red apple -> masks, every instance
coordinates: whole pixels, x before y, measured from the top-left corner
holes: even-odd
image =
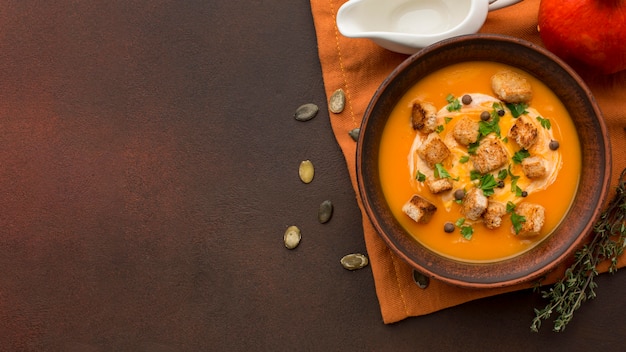
[[[607,74],[613,73],[626,69],[626,0],[541,0],[538,17],[539,32],[545,47],[561,58],[574,66],[584,65],[595,68],[601,72]]]

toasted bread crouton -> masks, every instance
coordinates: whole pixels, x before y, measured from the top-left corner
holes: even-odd
[[[521,229],[517,235],[524,237],[533,237],[539,235],[545,221],[545,210],[543,206],[537,204],[527,203],[519,203],[515,209],[515,213],[519,215],[524,217],[525,221],[521,223],[522,225]],[[512,227],[512,232],[515,233],[515,231]]]
[[[471,160],[475,169],[482,174],[488,173],[498,169],[505,165],[509,159],[505,147],[500,140],[493,138],[491,139],[484,139],[476,150],[475,154],[470,157]]]
[[[437,209],[437,207],[429,201],[423,198],[418,195],[413,195],[411,199],[403,205],[402,211],[413,220],[418,223],[427,223],[431,218]]]
[[[536,156],[528,157],[523,159],[521,163],[522,169],[525,176],[531,179],[535,179],[544,177],[547,173],[547,170],[545,162],[543,158]]]
[[[468,146],[469,144],[474,143],[478,140],[479,134],[479,123],[467,117],[463,117],[462,119],[457,122],[452,132],[455,139],[458,143],[464,146]]]
[[[436,127],[437,110],[432,104],[424,102],[414,102],[412,107],[411,120],[412,126],[414,130],[420,131],[424,133],[430,133],[434,131]]]
[[[486,210],[488,206],[488,199],[483,193],[481,189],[477,188],[471,188],[465,195],[462,202],[463,212],[468,219],[473,220],[478,220]]]
[[[448,178],[442,178],[436,179],[432,177],[428,177],[425,182],[429,189],[430,189],[431,193],[435,194],[443,192],[449,190],[453,188],[453,184],[451,180]]]
[[[533,95],[532,88],[529,81],[522,75],[509,70],[503,70],[493,75],[491,79],[492,88],[496,96],[503,101],[511,103],[516,103],[529,102],[532,98]]]
[[[429,134],[424,142],[418,147],[417,152],[421,159],[424,160],[429,167],[432,168],[438,163],[440,163],[444,160],[450,155],[450,151],[446,145],[438,134],[433,132]]]
[[[493,201],[489,201],[488,205],[486,210],[482,216],[483,216],[484,223],[487,228],[491,229],[500,228],[502,220],[502,216],[506,214],[506,207],[503,203]]]
[[[529,149],[536,142],[538,135],[538,129],[533,123],[527,115],[523,115],[518,117],[515,123],[511,128],[509,132],[508,137],[512,139],[521,147],[525,149]]]

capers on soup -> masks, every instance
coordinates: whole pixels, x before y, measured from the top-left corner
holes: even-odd
[[[383,191],[393,214],[404,228],[419,242],[439,254],[462,261],[483,262],[502,260],[525,252],[543,240],[556,228],[567,212],[575,195],[581,170],[581,153],[576,130],[565,107],[552,91],[539,80],[526,72],[496,62],[465,62],[444,68],[421,79],[402,97],[391,113],[382,135],[379,158],[379,173]]]

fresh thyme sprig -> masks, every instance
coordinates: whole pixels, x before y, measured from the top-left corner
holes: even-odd
[[[553,331],[560,332],[564,331],[567,324],[572,320],[574,313],[586,300],[595,298],[596,294],[594,290],[598,286],[594,280],[598,274],[597,265],[604,260],[610,260],[608,271],[613,274],[617,271],[618,257],[623,253],[626,242],[626,168],[621,173],[615,195],[594,226],[592,241],[577,251],[575,255],[575,261],[565,272],[564,277],[557,282],[547,291],[542,291],[542,297],[550,300],[542,310],[535,309],[535,316],[530,327],[532,331],[537,332],[541,326],[542,321],[549,319],[552,313],[557,313],[558,317],[554,321]]]

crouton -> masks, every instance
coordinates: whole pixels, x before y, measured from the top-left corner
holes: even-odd
[[[531,179],[535,179],[544,177],[547,173],[547,170],[545,162],[543,158],[536,156],[528,157],[523,159],[521,163],[522,169],[525,176]]]
[[[446,159],[450,155],[450,151],[446,145],[438,134],[433,132],[429,134],[424,142],[418,147],[417,152],[420,157],[430,168],[434,168],[435,164],[440,163]]]
[[[482,216],[483,216],[484,223],[487,228],[491,229],[500,228],[502,220],[502,216],[506,214],[506,207],[503,203],[493,201],[489,201],[488,205],[486,210]]]
[[[425,223],[429,222],[432,216],[438,208],[429,201],[423,198],[418,195],[413,195],[411,199],[403,205],[402,211],[413,220],[418,223]]]
[[[411,121],[413,129],[420,131],[424,133],[430,133],[434,131],[436,127],[437,121],[437,110],[432,104],[424,102],[414,102],[412,108],[411,117]]]
[[[431,193],[435,194],[443,192],[449,190],[453,188],[453,184],[451,180],[448,178],[442,178],[436,179],[432,177],[428,177],[425,182],[429,189],[430,189]]]
[[[478,140],[479,134],[479,123],[467,117],[463,117],[462,119],[457,122],[452,132],[455,139],[458,143],[464,146],[468,146],[469,144],[474,143]]]
[[[500,140],[492,138],[482,140],[475,153],[470,158],[475,169],[482,174],[485,174],[498,169],[505,165],[508,160],[507,150]]]
[[[521,228],[517,235],[523,237],[534,237],[539,235],[545,221],[545,210],[543,206],[537,204],[529,203],[521,203],[516,206],[515,211],[516,214],[524,217],[524,221],[521,224]],[[515,230],[512,226],[512,232],[515,233]]]
[[[488,207],[488,199],[483,193],[481,189],[477,188],[471,188],[465,195],[462,202],[462,207],[463,212],[467,218],[474,221],[479,219]]]
[[[529,82],[524,76],[509,70],[503,70],[493,75],[491,79],[492,88],[496,96],[503,101],[511,103],[518,103],[529,102],[532,98],[533,95],[532,88]]]
[[[514,140],[519,146],[525,149],[529,149],[536,142],[538,135],[538,129],[535,125],[526,114],[519,117],[511,128],[508,135],[509,138]]]

